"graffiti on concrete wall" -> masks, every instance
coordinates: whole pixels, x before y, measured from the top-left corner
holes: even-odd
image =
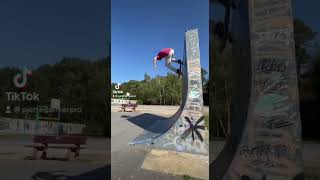
[[[183,139],[187,138],[191,133],[193,141],[195,140],[195,135],[200,139],[198,140],[203,141],[203,138],[200,132],[199,133],[199,129],[204,130],[205,130],[205,126],[203,125],[198,125],[203,122],[204,118],[204,116],[201,117],[201,118],[196,121],[195,122],[191,116],[191,120],[189,117],[185,117],[185,119],[189,124],[189,128],[183,132],[183,133],[180,137]]]
[[[252,76],[252,87],[247,122],[240,144],[229,170],[223,179],[232,179],[236,180],[240,179],[265,180],[269,179],[276,180],[290,180],[298,178],[302,171],[301,129],[298,100],[298,92],[295,60],[293,27],[291,7],[291,0],[249,0],[249,12],[251,38]]]
[[[81,134],[83,129],[86,126],[82,124],[60,123],[56,122],[48,121],[38,121],[21,119],[1,118],[0,119],[0,132],[4,133],[23,134],[33,134],[37,133],[42,134],[57,134],[59,131],[60,126],[62,126],[63,130],[64,133],[69,134]]]

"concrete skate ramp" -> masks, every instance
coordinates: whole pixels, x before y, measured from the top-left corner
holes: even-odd
[[[182,102],[177,112],[169,118],[165,118],[149,114],[144,114],[128,119],[130,121],[145,129],[145,131],[128,144],[160,149],[185,152],[204,155],[208,155],[209,147],[208,138],[206,138],[205,129],[204,123],[203,108],[202,86],[201,71],[198,29],[191,30],[185,32],[185,36],[184,61],[184,65],[182,65],[183,79],[182,77],[183,85],[183,93]]]

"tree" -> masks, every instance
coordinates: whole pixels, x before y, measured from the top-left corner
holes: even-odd
[[[109,123],[110,119],[109,113],[110,109],[110,98],[111,92],[108,92],[110,83],[110,57],[93,60],[86,60],[78,58],[66,57],[55,64],[49,65],[43,65],[33,70],[32,76],[28,81],[28,86],[26,91],[30,93],[36,92],[39,96],[40,101],[33,101],[9,102],[6,98],[0,97],[0,106],[6,105],[9,103],[14,106],[26,107],[49,106],[52,98],[61,99],[61,108],[81,108],[81,112],[74,113],[64,112],[61,113],[61,121],[69,123],[82,123],[86,124],[86,133],[93,133],[101,135],[109,135],[110,129]],[[0,69],[0,83],[1,91],[4,95],[7,92],[18,92],[17,88],[13,86],[12,77],[19,72],[18,69],[12,68]],[[10,117],[17,118],[25,118],[26,113],[13,113]],[[31,114],[27,117],[31,120],[35,118],[35,114]],[[4,115],[2,111],[0,111],[0,115],[8,116]]]
[[[201,68],[201,71],[202,83],[205,84],[209,81],[208,80],[206,76],[208,75],[208,74],[207,70],[203,68]]]
[[[315,54],[314,61],[314,66],[312,74],[312,82],[315,94],[319,102],[320,100],[320,49],[316,55]]]
[[[297,18],[295,19],[294,20],[294,33],[295,49],[297,65],[297,71],[298,77],[300,80],[301,65],[309,61],[311,57],[309,53],[308,52],[308,48],[312,48],[314,46],[311,44],[317,34],[317,33],[312,30],[312,28],[307,25],[301,20]]]

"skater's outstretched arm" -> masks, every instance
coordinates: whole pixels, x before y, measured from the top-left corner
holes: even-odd
[[[157,70],[157,57],[154,57],[153,61],[154,69]]]

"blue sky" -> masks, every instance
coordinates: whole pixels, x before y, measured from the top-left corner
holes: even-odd
[[[208,66],[209,56],[208,52],[209,46],[209,38],[208,34],[209,28],[209,14],[208,1],[190,0],[164,0],[160,1],[148,0],[112,0],[112,33],[111,37],[112,47],[111,53],[112,57],[112,82],[121,83],[130,80],[142,80],[146,72],[153,77],[157,75],[165,75],[168,71],[162,60],[158,65],[158,71],[153,70],[152,59],[161,48],[171,47],[175,49],[176,58],[183,58],[184,36],[185,30],[189,29],[198,28],[199,32],[201,60],[201,66],[208,70]]]
[[[35,68],[44,64],[52,64],[60,61],[62,57],[67,56],[93,59],[107,56],[107,45],[110,40],[110,2],[108,6],[108,0],[56,0],[52,1],[34,0],[0,0],[0,67],[9,66]]]
[[[0,0],[0,68],[6,66],[25,66],[34,68],[44,64],[52,64],[60,60],[63,56],[68,56],[92,59],[103,57],[107,55],[110,30],[110,8],[107,0],[56,0],[52,1],[34,0]],[[182,56],[184,33],[186,29],[198,27],[200,31],[200,41],[202,66],[208,68],[208,20],[209,8],[206,0],[164,0],[159,3],[153,0],[114,0],[112,7],[112,56],[112,81],[122,81],[130,79],[142,79],[145,72],[152,75],[165,75],[167,71],[163,64],[159,65],[159,69],[156,73],[152,68],[151,58],[163,47],[174,47],[178,58]],[[295,17],[299,17],[316,31],[320,32],[319,14],[320,0],[312,0],[304,1],[298,0],[293,0],[293,13]]]

